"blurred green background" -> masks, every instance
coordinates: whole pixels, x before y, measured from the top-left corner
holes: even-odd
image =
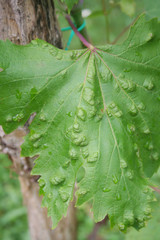
[[[154,1],[146,0],[84,0],[82,8],[82,14],[86,23],[86,27],[89,37],[91,41],[94,45],[103,45],[107,43],[107,42],[111,43],[137,18],[140,14],[145,13],[147,20],[151,18],[156,17],[160,18],[160,0],[152,0]],[[63,10],[58,3],[60,1],[55,1],[57,9],[57,14],[59,22],[61,28],[67,27],[69,25],[65,19],[65,14]],[[75,35],[69,49],[78,49],[82,48],[81,44],[78,38]],[[70,33],[71,32],[63,32],[63,45],[65,49]],[[122,42],[127,35],[127,30],[123,37],[120,38],[118,42]]]
[[[11,167],[11,163],[7,156],[3,154],[0,154],[0,183],[1,181],[0,190],[0,240],[30,240],[29,232],[28,227],[27,216],[25,207],[23,206],[19,183],[17,175],[12,171]],[[153,211],[152,215],[153,217],[148,223],[146,227],[142,229],[138,232],[132,228],[128,229],[127,233],[125,234],[119,231],[116,227],[112,229],[110,227],[109,221],[107,220],[97,228],[97,224],[94,223],[90,209],[89,203],[84,206],[83,208],[77,209],[78,233],[77,240],[88,240],[91,233],[95,233],[95,229],[97,230],[96,234],[98,238],[92,238],[98,240],[146,240],[160,240],[160,195],[156,194],[157,201],[153,203]],[[152,180],[153,184],[160,186],[160,171],[153,176]]]
[[[89,37],[94,45],[103,45],[108,43],[112,43],[116,40],[119,44],[124,40],[128,32],[128,27],[137,17],[137,16],[145,11],[147,20],[153,17],[160,17],[160,0],[114,0],[84,0],[82,11],[83,18],[86,22],[86,27]],[[25,207],[23,206],[19,183],[17,175],[11,170],[11,163],[7,156],[3,154],[0,154],[0,201],[0,240],[30,240],[28,228],[27,216]],[[90,210],[89,202],[83,208],[77,209],[78,229],[78,240],[87,240],[93,231],[97,231],[97,239],[106,240],[152,240],[160,240],[160,197],[156,193],[158,201],[153,204],[153,217],[149,222],[146,228],[143,229],[138,232],[130,227],[126,234],[122,233],[116,228],[111,229],[108,220],[106,220],[105,224],[95,225]],[[56,9],[60,27],[62,28],[68,26],[63,9],[60,6],[56,0]],[[76,49],[83,48],[78,38],[74,36],[69,49]],[[66,45],[70,34],[70,31],[62,33],[64,49]],[[156,185],[160,186],[160,171],[152,177],[154,178],[152,180]],[[119,35],[124,32],[124,33],[120,38]]]
[[[27,220],[26,209],[23,205],[22,202],[22,198],[20,188],[20,186],[17,175],[11,170],[11,162],[6,155],[2,154],[0,154],[0,239],[3,240],[29,240],[29,233]]]

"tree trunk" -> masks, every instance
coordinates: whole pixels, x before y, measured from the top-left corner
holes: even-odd
[[[19,128],[12,133],[7,135],[4,134],[2,129],[0,129],[0,148],[4,153],[8,154],[13,163],[14,170],[18,173],[24,202],[28,211],[28,218],[31,237],[32,240],[76,240],[76,219],[74,205],[73,203],[70,204],[66,218],[63,218],[55,230],[51,230],[51,220],[47,216],[47,212],[45,208],[41,208],[41,198],[39,195],[39,188],[37,182],[38,176],[29,176],[33,165],[33,159],[21,157],[20,154],[20,147],[23,141],[23,137],[28,133],[28,126],[34,116],[32,116],[24,128]],[[61,38],[55,13],[53,0],[0,0],[0,39],[8,39],[17,44],[26,44],[33,39],[38,38],[42,39],[62,49]]]
[[[53,0],[0,0],[0,35],[1,39],[9,39],[15,43],[20,44],[26,44],[32,40],[38,38],[45,40],[50,43],[60,48],[62,47],[61,40],[54,8]]]

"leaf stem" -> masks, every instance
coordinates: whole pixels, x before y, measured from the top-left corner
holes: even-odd
[[[106,10],[106,4],[105,0],[100,1],[102,2],[102,10],[105,18],[106,32],[106,37],[107,43],[110,43],[110,32],[109,21],[108,14],[109,16],[109,12],[110,11]]]
[[[71,19],[70,14],[69,16],[67,13],[66,18],[69,24],[72,28],[75,33],[82,43],[88,48],[93,51],[94,49],[95,51],[95,47],[86,40],[81,34],[82,33],[79,33],[77,29],[74,25]]]

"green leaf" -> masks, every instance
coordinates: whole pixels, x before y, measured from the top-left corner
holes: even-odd
[[[123,12],[129,16],[132,17],[135,13],[135,5],[136,7],[135,2],[134,0],[121,0],[120,3],[119,2],[122,12]]]
[[[151,240],[149,239],[159,240],[160,230],[159,226],[160,218],[160,202],[159,202],[154,206],[154,210],[152,214],[153,216],[153,218],[148,224],[145,228],[138,232],[133,229],[128,233],[127,232],[125,240],[136,240],[134,239],[141,240]]]
[[[32,174],[41,175],[39,182],[43,196],[43,206],[48,207],[48,212],[52,219],[54,228],[67,211],[68,203],[72,200],[75,183],[78,175],[77,206],[92,200],[92,210],[96,221],[100,221],[108,214],[112,225],[117,224],[121,231],[132,225],[138,229],[144,226],[145,221],[150,218],[150,208],[149,203],[155,199],[144,174],[149,177],[159,168],[160,140],[160,129],[159,125],[160,113],[159,109],[160,103],[160,95],[159,91],[160,85],[159,77],[160,71],[159,67],[160,63],[160,35],[159,30],[160,26],[155,19],[149,22],[145,22],[145,16],[141,16],[132,28],[126,41],[121,45],[114,46],[108,45],[92,51],[88,49],[73,51],[63,51],[41,40],[35,40],[25,46],[17,46],[8,41],[0,43],[0,66],[3,70],[0,74],[0,123],[8,134],[20,125],[23,125],[32,113],[36,112],[36,116],[30,127],[30,132],[26,137],[22,149],[22,154],[26,156],[38,156]]]
[[[68,9],[70,13],[70,9],[71,11],[73,7],[77,2],[78,4],[78,0],[61,0],[61,2],[66,4],[68,8]]]

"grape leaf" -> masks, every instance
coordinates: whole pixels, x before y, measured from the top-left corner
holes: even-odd
[[[71,10],[76,3],[78,3],[78,0],[61,0],[61,2],[66,4],[68,8],[69,12]]]
[[[35,40],[25,46],[17,46],[8,41],[0,41],[0,90],[0,123],[7,134],[20,125],[23,125],[32,113],[36,112],[36,116],[30,127],[30,133],[25,137],[25,141],[22,147],[22,155],[27,156],[37,156],[32,174],[41,175],[39,182],[40,192],[44,195],[42,204],[48,208],[48,213],[52,218],[54,228],[58,222],[66,214],[68,205],[72,198],[77,175],[82,176],[76,194],[78,207],[87,201],[92,201],[92,210],[96,221],[100,221],[108,214],[112,225],[117,224],[121,231],[132,225],[138,229],[144,226],[146,220],[150,218],[151,209],[149,203],[155,199],[145,175],[149,178],[159,168],[160,140],[160,129],[159,125],[160,115],[160,96],[159,91],[160,87],[159,74],[160,56],[160,42],[159,23],[155,19],[146,23],[144,14],[131,28],[128,38],[123,44],[115,46],[109,45],[92,50],[88,49],[83,50],[67,51],[60,50],[41,40]],[[83,169],[84,174],[78,174]]]
[[[135,2],[134,0],[121,0],[120,3],[119,2],[122,12],[123,12],[129,16],[132,17],[135,13],[135,5],[136,7]]]
[[[128,233],[127,232],[125,240],[136,240],[134,239],[141,240],[151,240],[149,239],[159,240],[160,230],[159,226],[160,218],[160,202],[159,202],[154,206],[153,210],[154,208],[152,215],[153,215],[153,219],[148,223],[147,227],[138,232],[133,229]]]

